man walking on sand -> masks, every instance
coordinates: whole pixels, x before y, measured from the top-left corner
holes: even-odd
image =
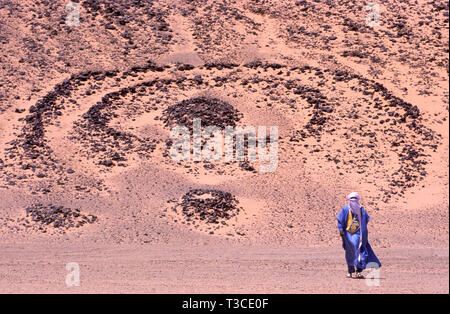
[[[357,192],[352,192],[347,197],[349,204],[343,207],[337,217],[337,225],[343,242],[343,247],[345,251],[345,256],[348,267],[348,278],[352,278],[356,270],[356,275],[354,278],[362,279],[363,277],[362,272],[370,262],[378,264],[378,267],[382,267],[380,262],[374,253],[368,241],[368,232],[367,225],[370,219],[370,218],[365,210],[359,203],[360,197]]]

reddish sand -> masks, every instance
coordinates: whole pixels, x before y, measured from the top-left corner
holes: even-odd
[[[365,26],[365,1],[290,1],[141,1],[104,1],[80,0],[80,26],[66,26],[66,1],[13,1],[0,2],[0,293],[23,292],[81,292],[220,293],[224,292],[287,293],[449,293],[448,102],[448,5],[445,1],[383,2],[379,27]],[[260,162],[175,162],[168,156],[170,129],[165,122],[168,107],[201,98],[228,104],[242,117],[235,124],[243,126],[279,126],[278,168],[272,173],[258,173]],[[365,281],[347,280],[345,262],[335,218],[350,191],[358,191],[371,218],[368,238],[382,263],[380,285],[368,287]],[[209,189],[232,193],[242,210],[222,225],[189,218],[171,207],[192,189]],[[42,213],[50,223],[43,228],[40,221],[32,221],[25,208],[38,204],[67,208],[69,212]],[[65,285],[66,265],[71,261],[80,264],[81,286],[69,288]],[[94,222],[78,226],[67,217],[77,217],[75,212],[98,217]],[[215,118],[231,124],[225,114]]]

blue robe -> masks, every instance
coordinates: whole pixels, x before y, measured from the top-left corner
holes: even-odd
[[[339,231],[345,231],[344,236],[342,237],[346,260],[348,266],[355,266],[364,270],[369,263],[377,263],[380,268],[381,264],[372,249],[368,241],[368,232],[367,225],[370,219],[369,216],[362,206],[361,211],[361,216],[360,227],[358,231],[352,235],[350,232],[346,231],[348,215],[350,210],[348,205],[345,205],[341,210],[337,217]],[[360,237],[362,237],[362,242],[360,250],[358,250],[360,241]],[[368,267],[376,268],[374,264],[372,264]]]

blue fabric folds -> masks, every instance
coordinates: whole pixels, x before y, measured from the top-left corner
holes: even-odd
[[[360,228],[356,233],[352,234],[346,231],[348,214],[350,209],[348,205],[345,205],[337,216],[337,224],[339,231],[344,231],[344,235],[342,238],[343,242],[342,244],[345,251],[345,256],[348,266],[355,266],[364,270],[369,263],[376,263],[378,267],[374,264],[368,265],[371,267],[377,268],[382,266],[380,262],[373,251],[368,241],[368,232],[367,225],[370,219],[370,218],[366,211],[361,206],[361,215]],[[361,240],[362,241],[360,250],[358,248]]]

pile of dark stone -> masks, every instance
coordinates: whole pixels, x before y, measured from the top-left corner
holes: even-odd
[[[188,128],[192,131],[193,127],[193,120],[197,118],[201,119],[202,126],[216,126],[220,128],[224,128],[227,126],[235,126],[240,120],[242,116],[231,104],[214,98],[199,97],[185,100],[170,106],[163,111],[162,119],[167,127],[184,126]]]
[[[218,62],[208,62],[210,63],[205,63],[205,65],[204,65],[207,70],[215,69],[219,70],[228,69],[232,69],[240,66],[239,65],[239,64],[232,63]]]
[[[286,66],[280,64],[274,63],[267,63],[259,61],[254,61],[252,62],[251,62],[244,64],[244,68],[245,67],[252,69],[255,69],[262,68],[265,70],[269,68],[274,69],[280,69]]]
[[[210,224],[225,224],[225,221],[237,215],[242,208],[238,207],[239,201],[230,193],[212,189],[192,189],[183,196],[180,202],[176,204],[172,209],[176,212],[181,211],[188,221],[195,220],[200,220]]]
[[[31,224],[25,226],[30,227],[37,226],[39,230],[45,233],[50,230],[57,230],[62,231],[74,228],[79,228],[86,224],[91,224],[97,221],[97,217],[93,215],[86,215],[81,213],[79,209],[73,209],[62,206],[49,204],[50,205],[45,205],[38,203],[26,208],[26,214],[27,218],[31,218]]]
[[[82,5],[86,11],[86,17],[92,21],[97,20],[101,20],[97,18],[101,15],[103,27],[108,30],[124,30],[126,25],[132,22],[140,24],[144,23],[151,28],[156,37],[160,40],[161,44],[169,44],[172,39],[170,25],[167,20],[167,14],[155,7],[153,1],[141,0],[135,0],[131,1],[127,0],[103,1],[97,0],[85,0]],[[125,39],[130,47],[134,48],[134,43],[132,34],[124,32],[121,36]],[[142,17],[144,17],[149,20],[143,20]]]

